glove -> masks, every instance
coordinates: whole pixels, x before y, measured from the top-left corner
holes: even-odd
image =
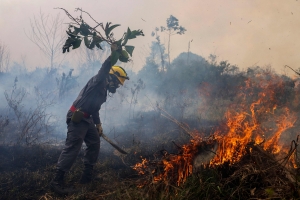
[[[111,46],[111,52],[116,51],[119,49],[121,49],[120,46],[116,45],[118,44],[112,43]]]
[[[100,124],[96,124],[96,128],[98,132],[99,136],[101,136],[103,132],[103,127],[102,129],[101,122]]]

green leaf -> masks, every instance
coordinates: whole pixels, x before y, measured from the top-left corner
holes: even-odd
[[[125,62],[125,63],[129,61],[129,60],[128,56],[127,58],[122,55],[121,56],[120,54],[119,59],[121,62]]]
[[[134,31],[132,32],[131,33],[128,37],[128,39],[132,39],[136,38],[135,33]]]
[[[119,48],[121,45],[122,39],[119,40],[114,43],[117,44]]]
[[[78,39],[77,39],[71,44],[73,44],[73,48],[71,49],[75,49],[79,47],[81,43],[82,40]]]
[[[120,24],[117,24],[113,25],[111,27],[107,27],[105,30],[106,37],[107,36],[108,36],[112,30],[118,26],[120,26]]]
[[[116,51],[113,51],[111,57],[111,66],[114,66],[117,62],[119,58],[120,54]]]
[[[103,49],[102,48],[100,45],[100,44],[103,40],[100,36],[96,35],[94,35],[93,38],[93,40],[90,46],[90,48],[94,48],[95,44],[99,49]]]
[[[107,30],[109,26],[111,23],[111,22],[108,23],[107,21],[106,25],[105,30]]]
[[[122,46],[126,45],[128,40],[128,38],[126,36],[122,44],[120,45]]]
[[[76,42],[76,38],[67,37],[69,38],[66,40],[66,44],[72,44],[75,40]]]
[[[73,44],[76,40],[76,38],[68,37],[68,38],[65,42],[64,46],[63,47],[63,53],[67,52],[65,51],[69,52],[69,49]]]
[[[89,41],[88,37],[84,37],[84,41],[87,48],[88,47],[89,49],[90,43],[90,39]]]
[[[125,49],[130,55],[132,58],[132,54],[135,47],[134,46],[130,46],[126,45],[125,48]]]
[[[92,35],[92,34],[89,30],[89,26],[83,23],[80,25],[80,33],[85,36]]]
[[[74,32],[73,30],[72,34],[76,35],[80,32],[80,28],[74,26]]]
[[[139,35],[144,36],[143,31],[141,30],[133,30],[128,38],[128,39],[132,39],[137,37],[135,36],[141,36]]]
[[[103,41],[104,40],[100,37],[96,35],[94,37],[93,35],[93,40],[95,43],[99,43]]]
[[[63,47],[63,53],[67,52],[66,51],[66,49],[68,53],[69,52],[69,48],[70,48],[72,44],[66,42]]]
[[[127,52],[128,51],[122,50],[122,56],[126,58],[129,58],[129,56]]]
[[[128,37],[131,35],[131,31],[129,27],[128,27],[124,40],[122,44],[122,46],[126,45],[127,41],[128,41]]]
[[[71,38],[75,38],[76,36],[77,35],[73,35],[72,32],[66,31],[66,32]]]

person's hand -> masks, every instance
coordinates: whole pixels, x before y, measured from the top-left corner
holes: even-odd
[[[103,127],[102,129],[101,122],[100,124],[96,124],[96,128],[98,132],[99,136],[101,136],[103,132]]]
[[[112,43],[111,46],[111,52],[115,51],[119,49],[118,45],[114,43]]]

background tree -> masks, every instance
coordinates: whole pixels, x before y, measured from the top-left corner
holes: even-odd
[[[0,42],[0,72],[7,72],[8,70],[9,65],[10,61],[10,54],[8,49],[6,45],[5,44]]]
[[[60,56],[61,48],[63,44],[65,38],[61,33],[63,22],[63,20],[59,14],[55,15],[54,17],[49,15],[45,15],[41,10],[38,16],[34,16],[30,21],[30,26],[31,30],[28,34],[25,32],[26,36],[39,48],[47,59],[49,59],[50,63],[50,69],[53,69],[55,60],[56,59]]]
[[[48,137],[52,130],[51,125],[54,121],[53,116],[47,109],[54,105],[53,96],[51,92],[47,92],[41,91],[36,87],[34,87],[33,99],[30,99],[30,101],[35,101],[34,105],[28,105],[25,100],[31,98],[30,94],[26,88],[17,85],[19,79],[16,77],[12,88],[8,90],[5,90],[4,94],[9,108],[14,114],[14,117],[8,118],[11,123],[11,131],[9,136],[12,140],[14,144],[27,145],[39,144],[44,138]]]
[[[172,15],[171,14],[169,18],[167,18],[167,27],[161,26],[161,32],[162,32],[166,31],[168,35],[168,55],[169,67],[170,65],[170,40],[172,35],[176,35],[177,34],[181,35],[185,33],[186,29],[184,27],[180,26],[179,25],[179,20],[175,17]]]
[[[193,39],[189,41],[188,44],[188,49],[187,62],[187,66],[189,64],[189,60],[190,50],[190,44],[193,40]]]
[[[59,90],[58,92],[58,96],[61,100],[67,92],[73,88],[78,84],[76,80],[76,77],[72,76],[74,69],[70,69],[69,73],[66,75],[63,71],[61,78],[56,78],[57,85]]]
[[[153,51],[153,50],[155,47],[159,49],[159,54],[161,65],[161,71],[164,72],[165,70],[165,63],[166,57],[167,57],[169,56],[165,54],[165,48],[163,44],[161,44],[160,36],[156,33],[160,30],[156,26],[155,31],[156,32],[152,32],[152,36],[155,36],[156,42],[153,42],[153,43],[151,47],[152,48],[151,55],[154,59],[155,55],[152,54],[156,51]]]

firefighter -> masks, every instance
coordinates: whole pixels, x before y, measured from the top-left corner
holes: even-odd
[[[126,71],[120,66],[111,66],[110,60],[111,56],[109,56],[102,65],[102,66],[96,75],[91,78],[80,92],[67,113],[66,119],[67,127],[67,136],[64,147],[58,159],[55,175],[54,179],[50,183],[51,188],[56,192],[61,194],[65,194],[67,193],[63,186],[65,172],[69,171],[77,156],[81,148],[83,142],[85,142],[87,148],[85,149],[84,156],[84,169],[80,181],[81,184],[91,183],[93,167],[97,160],[100,148],[100,140],[99,136],[101,136],[103,130],[101,124],[99,113],[101,106],[106,100],[108,92],[115,93],[117,88],[124,84],[125,80],[128,79]],[[111,44],[111,52],[115,51],[119,48],[116,44]]]

